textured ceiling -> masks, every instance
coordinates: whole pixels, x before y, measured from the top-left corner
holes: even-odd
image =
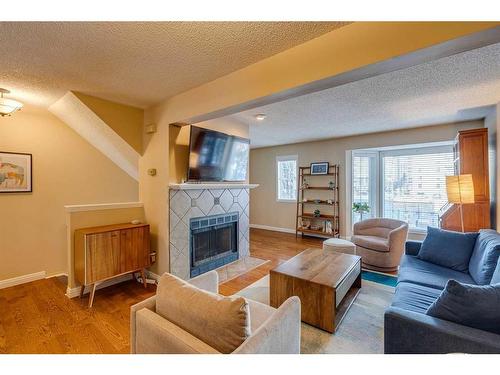
[[[338,22],[152,22],[148,23],[90,22],[53,22],[49,23],[33,22],[0,22],[0,86],[12,90],[12,97],[33,105],[49,106],[69,90],[76,91],[126,104],[145,107],[234,71],[319,36],[345,24]]]
[[[500,102],[500,43],[420,65],[295,98],[229,116],[250,125],[250,134],[253,148],[260,147],[393,130],[457,121],[462,121],[483,118],[490,109],[487,106]],[[255,120],[254,115],[259,113],[267,113],[267,118],[261,122]]]

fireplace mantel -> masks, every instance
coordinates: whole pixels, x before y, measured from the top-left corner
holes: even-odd
[[[255,188],[259,186],[258,184],[232,183],[170,183],[168,188],[175,190],[189,190],[212,189],[251,189]]]

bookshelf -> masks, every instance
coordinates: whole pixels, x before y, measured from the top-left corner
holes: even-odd
[[[339,237],[339,165],[330,165],[327,174],[311,174],[311,167],[299,167],[299,173],[297,193],[296,228],[296,236],[300,235],[311,235],[331,238],[332,237]],[[331,225],[331,233],[326,229]],[[319,214],[314,211],[319,210]]]

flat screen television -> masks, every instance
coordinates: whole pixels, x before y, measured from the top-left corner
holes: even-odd
[[[246,180],[249,155],[249,147],[250,143],[249,139],[239,137],[212,130],[191,126],[190,135],[188,177],[188,181],[208,181],[206,182],[220,181],[237,182]]]

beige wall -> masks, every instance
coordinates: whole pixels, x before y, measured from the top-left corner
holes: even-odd
[[[99,226],[112,224],[127,223],[137,219],[144,223],[145,219],[143,207],[130,207],[128,208],[119,208],[99,209],[99,208],[83,211],[66,213],[66,240],[68,252],[67,251],[68,284],[68,288],[74,288],[77,284],[74,279],[74,230],[81,228]]]
[[[261,98],[282,98],[294,90],[298,86],[345,73],[372,64],[384,61],[392,61],[396,57],[497,26],[496,22],[357,22],[338,29],[300,45],[163,101],[145,112],[145,123],[157,123],[157,132],[151,136],[143,134],[144,146],[144,153],[139,162],[140,199],[144,204],[147,221],[151,224],[153,245],[158,249],[158,260],[152,272],[161,273],[169,270],[168,253],[168,193],[169,171],[169,124],[189,120],[197,122],[203,119],[221,117],[236,112],[249,103],[268,104]],[[157,175],[153,177],[147,174],[148,168],[157,168]]]
[[[143,139],[142,141],[143,130],[144,110],[139,108],[134,107],[117,103],[76,92],[73,93],[89,108],[132,147],[140,154],[142,154]]]
[[[298,155],[298,166],[306,166],[315,161],[328,161],[332,164],[340,164],[340,228],[342,237],[346,232],[345,224],[346,210],[346,182],[345,167],[346,151],[356,149],[453,140],[459,130],[483,127],[483,121],[467,122],[404,130],[333,139],[329,140],[255,149],[251,150],[250,167],[250,182],[261,185],[251,191],[250,208],[250,223],[254,224],[295,230],[296,203],[285,203],[276,201],[276,157],[282,155]]]
[[[33,153],[33,193],[0,194],[0,280],[37,272],[44,271],[49,275],[67,272],[66,226],[64,205],[137,201],[138,197],[138,183],[67,126],[47,111],[41,110],[34,113],[27,111],[18,112],[9,117],[0,118],[0,151]]]

